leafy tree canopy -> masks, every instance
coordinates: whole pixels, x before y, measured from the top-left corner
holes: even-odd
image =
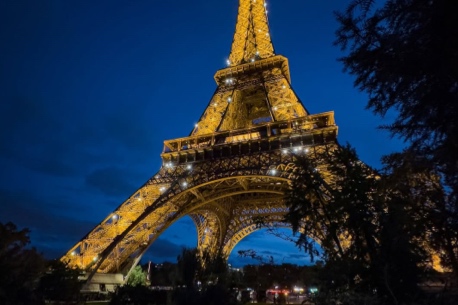
[[[375,290],[380,299],[388,300],[386,304],[397,304],[411,300],[420,292],[418,288],[419,277],[430,265],[429,240],[435,226],[437,211],[444,199],[444,193],[437,176],[430,172],[430,168],[412,167],[410,162],[392,157],[384,173],[378,173],[360,161],[354,149],[349,146],[335,148],[308,156],[296,156],[296,168],[290,190],[285,198],[290,210],[287,217],[295,232],[300,232],[299,245],[313,254],[314,250],[308,237],[312,237],[319,242],[324,252],[325,266],[327,277],[322,279],[325,290],[346,295],[350,292],[360,292],[366,296],[373,296]],[[317,160],[327,160],[326,169],[318,170]]]
[[[127,281],[127,284],[131,286],[136,286],[140,285],[145,286],[147,281],[147,272],[144,271],[140,265],[137,265],[131,272]]]
[[[382,116],[393,109],[396,117],[393,123],[385,127],[394,135],[402,137],[411,144],[413,149],[434,161],[445,176],[448,185],[452,187],[456,195],[458,188],[458,42],[458,11],[454,7],[454,1],[444,0],[388,0],[384,1],[366,0],[353,0],[344,12],[335,13],[341,26],[338,30],[336,44],[348,53],[341,59],[347,71],[356,76],[355,85],[361,90],[368,93],[369,97],[367,107]]]
[[[366,107],[382,117],[391,111],[395,116],[394,122],[382,128],[388,129],[392,135],[402,137],[408,144],[408,150],[385,158],[388,165],[394,166],[401,161],[410,160],[405,164],[410,164],[410,172],[415,171],[414,167],[421,169],[429,168],[443,184],[447,196],[435,199],[437,204],[431,242],[441,256],[443,264],[453,269],[458,280],[458,39],[458,10],[454,9],[455,1],[443,0],[352,0],[344,12],[335,13],[340,24],[337,34],[336,45],[340,46],[345,53],[341,60],[346,70],[356,77],[355,85],[370,96]]]

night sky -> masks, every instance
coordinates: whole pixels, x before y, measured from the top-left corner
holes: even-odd
[[[0,222],[14,221],[20,228],[31,228],[32,244],[49,258],[58,258],[151,177],[161,166],[160,154],[164,140],[187,136],[202,113],[216,88],[212,75],[223,67],[229,54],[237,15],[238,0],[209,1],[107,0],[88,1],[74,0],[2,0],[0,7]],[[311,114],[334,110],[341,143],[349,142],[355,147],[363,161],[376,168],[380,167],[380,156],[401,148],[402,143],[376,127],[389,122],[389,118],[383,121],[365,109],[366,96],[353,87],[353,78],[343,72],[343,65],[336,60],[343,54],[333,43],[337,26],[332,11],[344,9],[348,2],[340,0],[269,0],[268,5],[271,34],[276,52],[289,58],[293,87]],[[236,265],[253,262],[239,258],[236,252],[241,249],[254,249],[263,255],[272,255],[276,263],[287,262],[306,264],[310,261],[292,245],[259,230],[238,244],[229,261]],[[192,247],[196,245],[196,231],[191,220],[185,217],[168,229],[149,250],[147,257],[155,262],[174,261],[183,246]]]

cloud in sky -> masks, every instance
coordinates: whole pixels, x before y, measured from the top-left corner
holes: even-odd
[[[3,222],[11,221],[16,224],[19,228],[29,228],[31,232],[31,237],[33,245],[37,246],[39,250],[44,252],[47,257],[54,258],[64,254],[64,249],[71,247],[75,236],[83,236],[88,232],[88,228],[94,227],[97,223],[83,218],[77,218],[56,213],[49,209],[42,209],[48,205],[32,194],[22,193],[17,193],[2,189],[0,189],[1,207],[1,217]]]
[[[131,182],[131,177],[136,175],[135,173],[131,173],[131,171],[127,169],[123,169],[115,167],[107,167],[109,168],[98,169],[94,171],[86,177],[86,184],[90,187],[92,187],[98,190],[107,196],[123,196],[132,192],[138,188]]]
[[[178,244],[171,242],[166,239],[161,237],[156,240],[151,247],[148,252],[147,258],[149,258],[156,262],[162,262],[164,261],[175,262],[176,258],[181,252],[183,248],[190,248],[189,245]]]

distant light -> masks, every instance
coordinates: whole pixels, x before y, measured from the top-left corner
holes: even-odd
[[[276,107],[273,107],[273,110],[276,111],[278,110],[278,107],[274,106]]]
[[[232,102],[232,97],[228,97],[227,101],[230,102]]]
[[[234,78],[227,78],[226,80],[225,78],[225,83],[228,84],[232,84],[236,81],[235,80]]]
[[[160,192],[164,192],[166,189],[166,187],[161,187],[160,190]]]
[[[252,57],[251,62],[255,62],[255,58],[253,58]]]
[[[93,259],[94,262],[98,260],[98,257],[96,255]]]
[[[186,170],[192,170],[192,165],[188,164],[186,168],[188,169]]]
[[[282,152],[283,154],[287,154],[288,152],[288,150],[287,149],[283,149]]]
[[[113,220],[116,220],[118,217],[115,213],[112,217]]]
[[[71,251],[71,256],[75,256],[76,254],[76,252],[74,250],[72,253]]]
[[[310,151],[309,148],[306,148],[305,151],[307,153]]]
[[[195,125],[195,128],[199,127],[198,126],[197,122]]]
[[[182,183],[182,185],[183,187],[187,187],[188,183],[186,181]]]
[[[277,174],[277,170],[276,169],[272,169],[271,172],[272,175],[276,175]]]

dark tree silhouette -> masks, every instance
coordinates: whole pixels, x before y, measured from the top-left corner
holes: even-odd
[[[49,301],[54,301],[73,302],[78,301],[83,282],[78,279],[81,274],[81,271],[77,269],[72,269],[62,262],[58,260],[55,260],[48,262],[48,269],[44,275],[40,279],[37,290],[37,294],[43,299]]]
[[[176,264],[173,264],[169,262],[165,262],[160,264],[153,264],[149,274],[150,278],[151,286],[177,286],[177,268]]]
[[[112,305],[167,305],[167,291],[154,291],[143,285],[132,286],[130,285],[126,285],[117,289],[111,300],[109,304]]]
[[[399,304],[415,299],[420,292],[418,288],[419,278],[430,262],[430,256],[427,249],[435,216],[432,212],[436,210],[444,196],[438,177],[430,172],[428,167],[421,171],[420,166],[412,167],[411,163],[401,160],[388,164],[385,173],[378,173],[360,161],[354,149],[348,146],[325,152],[318,159],[326,158],[328,162],[328,170],[333,180],[333,186],[327,185],[314,160],[305,156],[297,156],[297,168],[289,191],[286,196],[286,203],[290,209],[286,219],[292,224],[294,232],[300,232],[299,246],[309,249],[309,237],[315,238],[321,245],[326,263],[324,274],[328,274],[328,279],[324,278],[322,282],[328,285],[324,289],[332,293],[341,292],[341,298],[351,292],[360,292],[363,297],[373,296],[375,291],[380,300],[386,300],[386,304]]]
[[[196,283],[196,277],[201,267],[197,249],[193,249],[183,248],[182,252],[177,258],[177,264],[178,274],[181,284],[186,286],[187,288],[191,288],[195,287]]]
[[[230,281],[227,267],[226,258],[219,253],[213,254],[206,251],[199,251],[196,249],[186,249],[186,247],[178,257],[177,272],[182,284],[186,286],[176,290],[174,298],[174,304],[179,305],[183,304],[190,305],[194,304],[205,305],[224,305],[235,304],[236,300],[231,293],[230,288],[231,281]]]
[[[346,54],[341,60],[346,70],[356,77],[355,85],[370,96],[367,107],[376,114],[384,116],[390,111],[395,115],[394,121],[386,127],[394,136],[399,136],[409,144],[408,155],[414,154],[440,174],[448,194],[447,201],[443,204],[435,230],[442,233],[435,235],[436,239],[434,243],[438,252],[443,253],[442,262],[453,268],[458,277],[458,112],[458,39],[458,10],[454,9],[455,1],[443,0],[388,0],[384,1],[364,0],[353,0],[344,12],[336,13],[340,26],[338,30],[336,43]]]
[[[45,269],[45,262],[42,256],[33,248],[26,248],[30,241],[29,235],[30,231],[28,229],[18,230],[14,223],[0,224],[0,304],[5,305],[22,305],[39,304],[34,292],[40,276]]]

